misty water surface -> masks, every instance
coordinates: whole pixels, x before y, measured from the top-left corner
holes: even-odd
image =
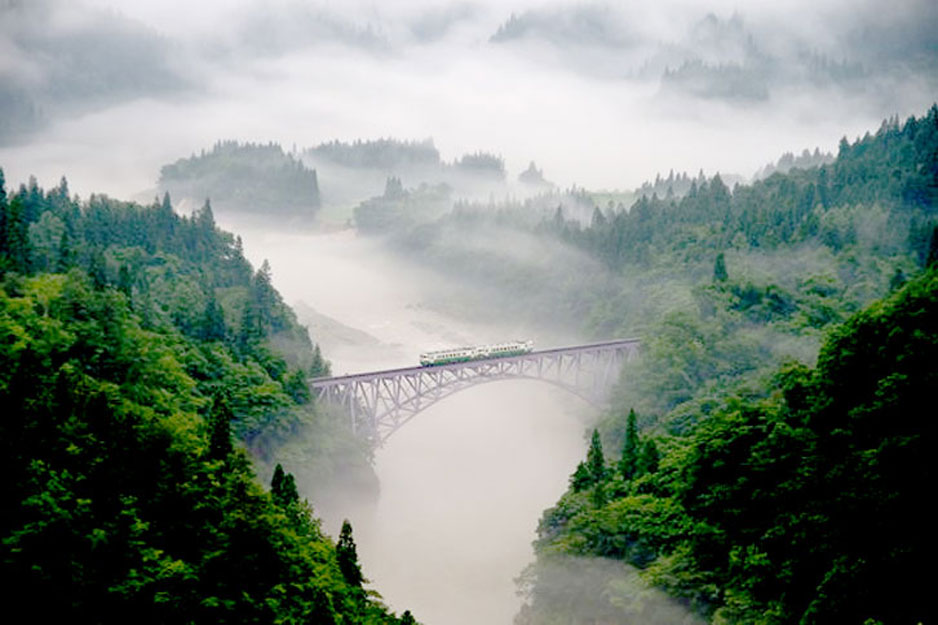
[[[420,621],[437,625],[483,623],[508,624],[520,605],[513,580],[534,556],[530,546],[540,513],[557,500],[585,449],[582,433],[591,410],[580,401],[551,386],[530,381],[500,382],[467,389],[431,407],[397,432],[377,454],[375,466],[382,488],[376,506],[359,500],[327,500],[330,507],[315,507],[334,537],[344,516],[352,520],[365,575],[396,611],[411,609]],[[351,231],[305,235],[265,234],[239,228],[245,235],[245,247],[252,262],[270,259],[275,285],[289,302],[302,301],[319,312],[372,337],[356,344],[325,336],[313,338],[333,347],[326,352],[337,374],[414,365],[420,350],[444,345],[467,344],[514,338],[521,329],[507,321],[503,327],[475,325],[427,309],[424,302],[435,279],[432,272],[389,259],[373,241],[359,238]],[[318,494],[308,487],[305,494],[316,504]]]

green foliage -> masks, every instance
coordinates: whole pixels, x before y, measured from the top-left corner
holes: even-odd
[[[361,587],[364,581],[358,560],[357,549],[352,533],[352,526],[346,518],[343,522],[336,548],[336,555],[339,568],[346,582],[351,586],[355,588]]]
[[[209,438],[209,457],[215,460],[226,460],[233,450],[231,439],[231,422],[234,416],[226,399],[222,395],[217,395],[213,399],[208,421],[210,433]]]
[[[449,205],[451,190],[445,183],[431,186],[423,183],[416,189],[404,190],[398,178],[389,178],[383,195],[361,202],[354,210],[355,223],[361,232],[371,234],[386,234],[390,232],[404,230],[432,220],[440,216]]]
[[[314,215],[320,204],[317,172],[305,167],[301,161],[284,152],[280,146],[272,143],[264,145],[231,141],[220,141],[215,144],[212,150],[162,167],[159,182],[160,189],[179,198],[184,197],[200,201],[208,196],[227,210],[310,218]]]
[[[261,272],[254,276],[234,238],[216,229],[208,204],[192,218],[176,217],[167,199],[148,208],[95,196],[82,206],[69,200],[64,183],[46,194],[32,184],[9,199],[1,193],[4,275],[0,287],[0,398],[5,412],[0,424],[0,498],[0,567],[10,610],[40,621],[191,623],[252,622],[397,623],[398,619],[342,576],[334,545],[322,534],[308,504],[301,501],[292,475],[285,474],[270,495],[259,487],[243,445],[262,462],[306,429],[330,433],[318,409],[300,389],[301,372],[313,363],[312,343]],[[243,346],[224,329],[237,326],[249,301],[260,320],[260,332]],[[12,253],[28,231],[40,255]],[[67,234],[68,254],[50,244],[60,229]],[[299,347],[277,353],[272,348],[278,338]]]
[[[720,252],[717,256],[714,265],[713,276],[714,282],[725,282],[728,278],[728,274],[725,261],[725,256],[723,252]]]
[[[798,364],[786,365],[762,383],[768,387],[755,395],[744,388],[728,391],[692,431],[679,438],[667,438],[663,455],[654,439],[644,439],[632,486],[601,505],[576,503],[583,497],[572,488],[541,521],[537,546],[542,560],[558,553],[621,559],[642,570],[645,579],[686,600],[715,622],[805,623],[846,622],[926,622],[930,610],[925,581],[920,574],[932,556],[927,506],[921,495],[935,482],[929,454],[938,440],[938,427],[923,411],[938,380],[931,364],[938,355],[938,274],[933,269],[909,282],[892,296],[865,309],[829,334],[814,369]],[[602,485],[613,491],[617,476],[609,476]],[[530,614],[541,614],[536,592]]]
[[[635,475],[638,464],[639,456],[639,445],[637,425],[637,421],[634,409],[630,409],[627,419],[627,423],[624,438],[620,467],[624,480],[629,481]]]
[[[591,482],[595,484],[605,479],[606,475],[605,457],[599,432],[594,429],[592,435],[587,457],[586,464],[589,474]]]

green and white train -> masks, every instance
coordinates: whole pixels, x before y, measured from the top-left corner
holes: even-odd
[[[533,351],[533,341],[514,341],[481,346],[456,348],[426,352],[420,354],[420,365],[425,366],[433,366],[477,360],[489,358],[514,356],[526,354]]]

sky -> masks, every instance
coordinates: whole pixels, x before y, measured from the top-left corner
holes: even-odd
[[[936,98],[937,9],[925,0],[890,2],[679,2],[533,2],[525,0],[463,2],[246,0],[200,2],[125,0],[0,0],[0,110],[9,121],[6,135],[0,121],[0,164],[13,182],[34,174],[47,186],[66,175],[77,193],[104,192],[121,197],[144,197],[153,190],[162,165],[209,147],[219,139],[281,143],[286,149],[310,147],[329,140],[433,138],[445,161],[479,150],[501,155],[512,178],[534,160],[548,178],[562,186],[627,190],[670,170],[747,175],[791,150],[836,151],[838,140],[875,130],[885,116],[922,114]]]

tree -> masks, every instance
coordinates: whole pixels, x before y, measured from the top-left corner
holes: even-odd
[[[720,252],[717,256],[714,265],[714,269],[713,278],[715,282],[725,282],[728,278],[728,274],[725,262],[724,252]]]
[[[281,464],[278,463],[275,468],[271,483],[271,496],[274,502],[281,507],[286,507],[299,502],[299,495],[293,475],[284,471]]]
[[[210,287],[205,311],[203,316],[200,337],[202,340],[209,341],[224,340],[226,335],[226,327],[224,317],[224,313],[217,301],[214,293],[214,289]]]
[[[580,461],[578,464],[575,471],[570,478],[570,486],[574,492],[579,492],[589,487],[592,483],[592,478],[585,462]]]
[[[930,241],[926,263],[926,267],[932,267],[938,265],[938,224],[933,229]]]
[[[337,561],[341,572],[344,578],[349,585],[360,589],[364,581],[358,560],[357,550],[352,533],[352,526],[346,518],[343,523],[336,549]]]
[[[634,409],[630,409],[628,416],[620,466],[622,472],[623,478],[627,481],[633,478],[635,474],[638,461],[639,444],[636,417]]]
[[[592,482],[597,483],[603,481],[606,475],[605,460],[600,436],[598,430],[594,429],[592,435],[591,441],[587,456],[587,466]]]
[[[320,347],[317,343],[313,349],[313,355],[309,370],[309,375],[312,377],[327,377],[331,375],[331,370],[329,362],[323,358]]]
[[[416,625],[416,622],[412,614],[409,610],[405,610],[400,620],[400,625]]]
[[[214,399],[209,416],[210,439],[209,444],[209,457],[216,460],[225,460],[232,451],[230,423],[234,416],[232,411],[226,399],[219,393]]]
[[[657,472],[660,458],[660,454],[656,444],[653,439],[646,439],[641,447],[637,462],[637,473],[642,474],[648,474]]]
[[[6,261],[7,269],[22,273],[28,272],[31,254],[28,232],[29,224],[26,219],[23,203],[19,196],[15,194],[6,207],[4,228],[5,241],[0,241],[0,250],[6,258],[0,258],[0,262]]]
[[[307,404],[311,399],[311,393],[305,375],[302,370],[297,370],[287,376],[283,386],[286,393],[298,404]]]

